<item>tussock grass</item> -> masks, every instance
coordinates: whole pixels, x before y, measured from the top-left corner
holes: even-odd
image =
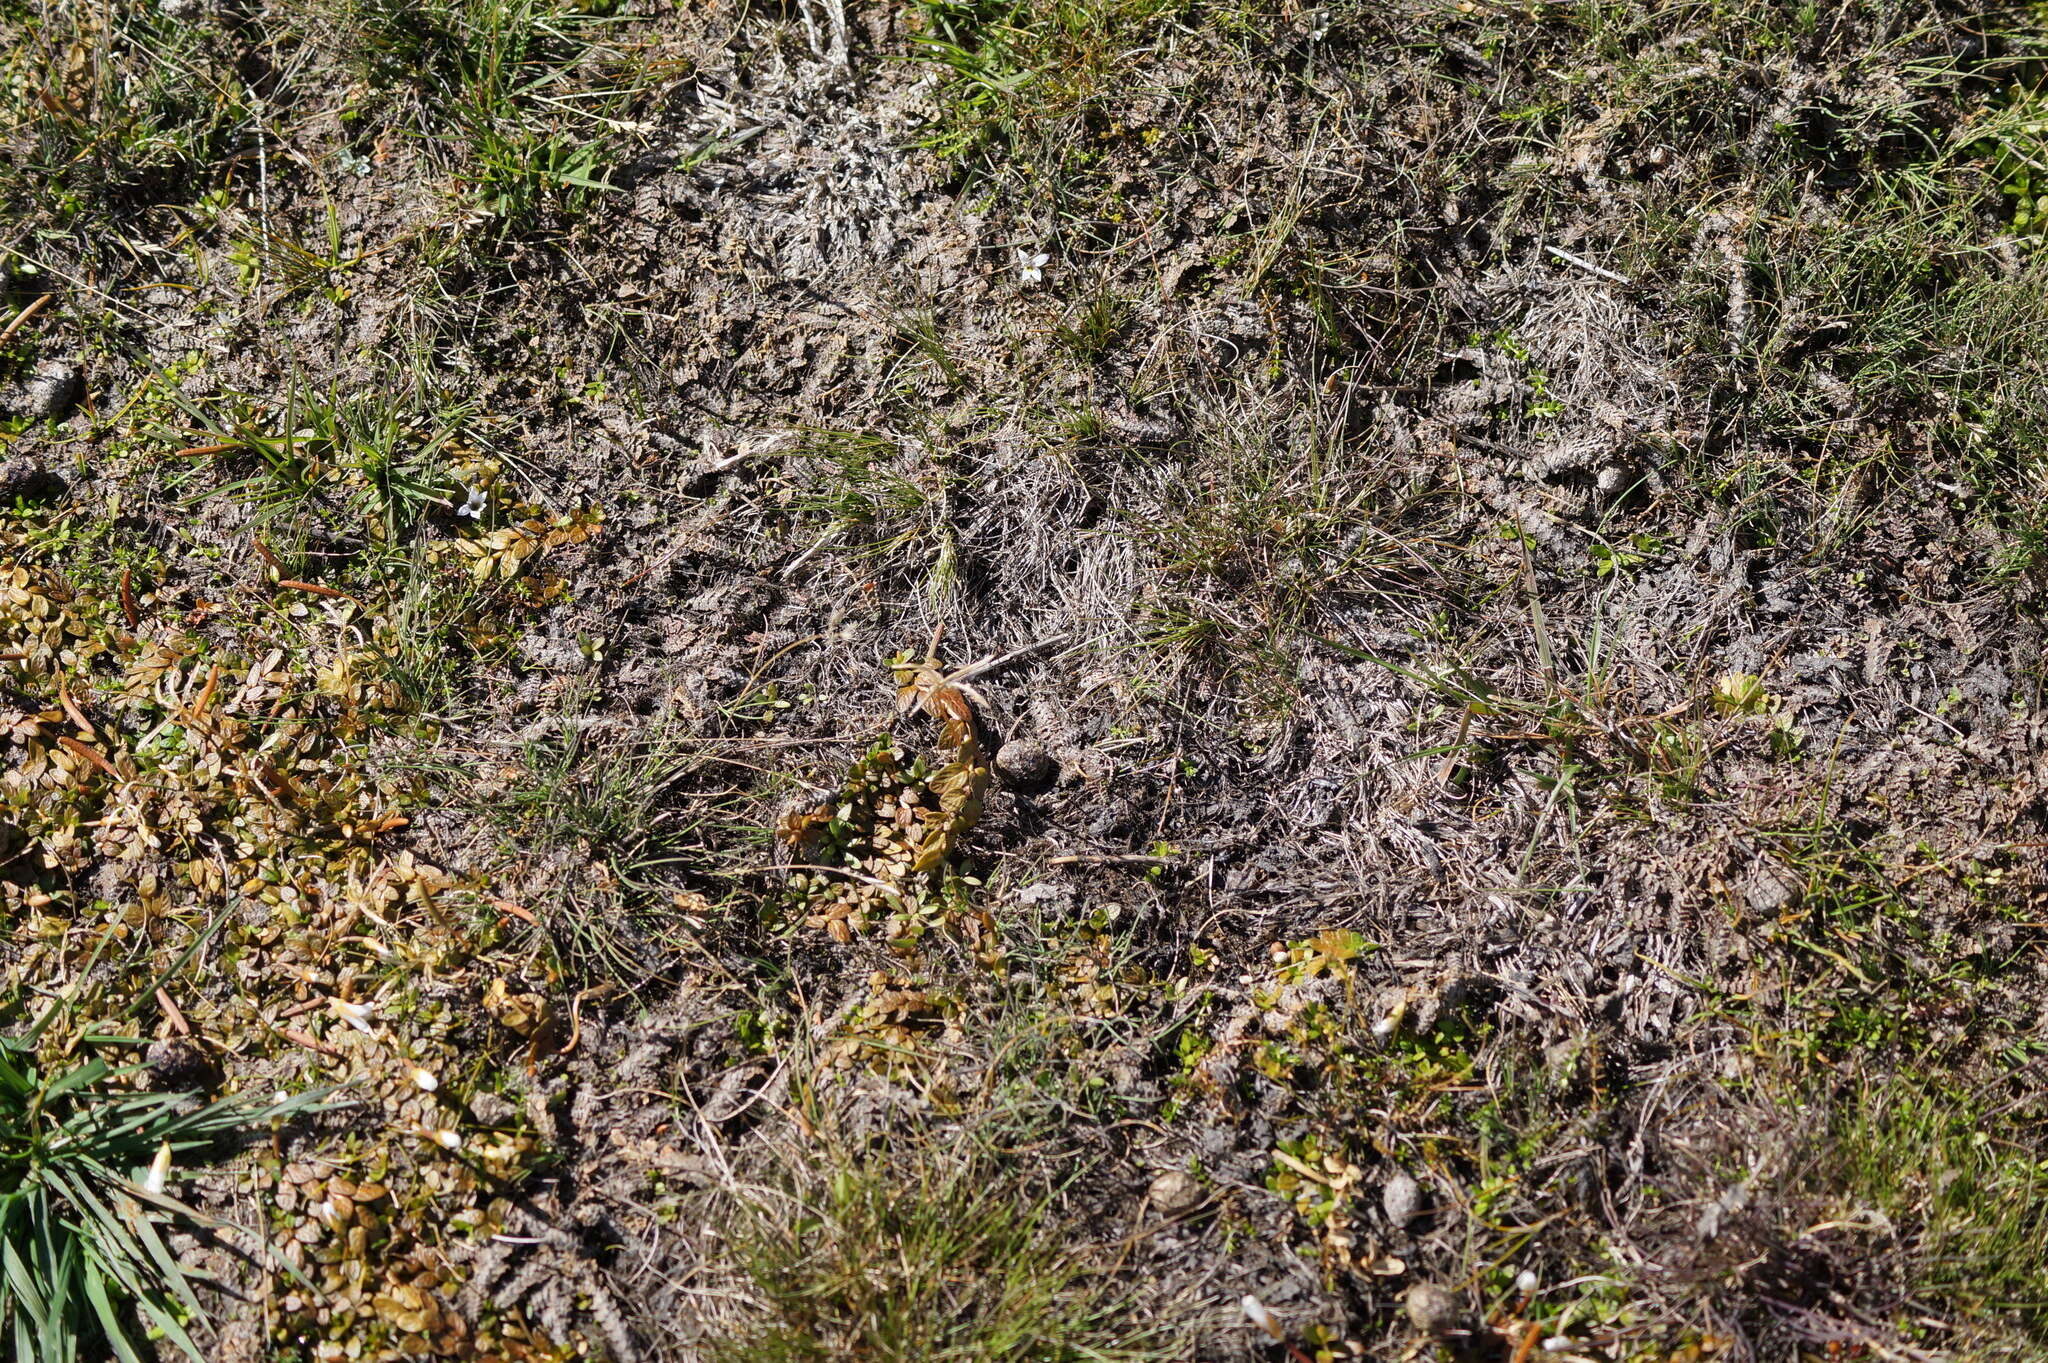
[[[816,1363],[852,1357],[883,1363],[1143,1363],[1175,1357],[1162,1332],[1068,1233],[1049,1204],[997,1156],[974,1145],[946,1150],[935,1134],[931,1142],[858,1152],[838,1145],[792,1153],[785,1183],[757,1201],[742,1224],[738,1242],[761,1305],[760,1320],[715,1348],[719,1356],[752,1363]]]
[[[102,1348],[131,1363],[144,1357],[136,1319],[195,1363],[208,1357],[187,1331],[206,1312],[193,1288],[204,1276],[183,1264],[164,1238],[172,1227],[202,1225],[206,1218],[164,1192],[165,1178],[174,1170],[316,1102],[317,1094],[262,1102],[239,1096],[205,1102],[193,1093],[136,1092],[129,1084],[143,1067],[111,1065],[97,1056],[63,1065],[38,1057],[38,1040],[60,1009],[52,1005],[41,1024],[0,1041],[0,1327],[11,1341],[14,1358],[69,1363]]]

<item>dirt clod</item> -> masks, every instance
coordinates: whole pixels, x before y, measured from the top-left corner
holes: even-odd
[[[0,461],[0,504],[8,504],[18,500],[28,502],[47,502],[62,497],[68,488],[66,480],[43,465],[40,461],[28,456],[12,456]]]
[[[155,1041],[145,1050],[144,1063],[153,1088],[176,1092],[208,1089],[219,1081],[219,1067],[210,1055],[198,1044],[187,1038],[172,1037]]]

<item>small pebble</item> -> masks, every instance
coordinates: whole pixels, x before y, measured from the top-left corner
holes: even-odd
[[[1419,1282],[1412,1285],[1405,1294],[1404,1304],[1407,1315],[1418,1331],[1433,1337],[1442,1337],[1458,1329],[1463,1317],[1463,1307],[1457,1296],[1444,1287],[1433,1283]]]
[[[65,360],[41,363],[22,385],[20,407],[23,414],[33,419],[60,419],[70,411],[82,391],[82,369],[76,364]]]
[[[1397,1171],[1383,1185],[1381,1201],[1382,1207],[1390,1223],[1397,1228],[1404,1227],[1421,1212],[1423,1204],[1423,1192],[1417,1180],[1404,1171]]]
[[[1195,1178],[1180,1170],[1168,1170],[1153,1180],[1148,1191],[1148,1197],[1152,1206],[1163,1215],[1175,1216],[1192,1210],[1200,1205],[1204,1197],[1203,1189]]]
[[[1058,766],[1042,742],[1031,739],[1018,739],[1004,744],[996,755],[995,767],[1005,783],[1013,787],[1038,787],[1047,784],[1057,775]]]

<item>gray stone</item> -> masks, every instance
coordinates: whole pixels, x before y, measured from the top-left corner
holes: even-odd
[[[1408,1289],[1404,1297],[1404,1306],[1410,1321],[1419,1332],[1432,1337],[1443,1337],[1459,1329],[1463,1321],[1464,1307],[1457,1295],[1437,1284],[1418,1281]]]
[[[1397,1171],[1384,1184],[1381,1197],[1382,1207],[1390,1223],[1397,1229],[1404,1227],[1422,1212],[1424,1200],[1423,1190],[1417,1180],[1404,1171]]]
[[[60,476],[47,470],[41,463],[27,456],[17,456],[0,461],[0,506],[10,505],[16,501],[45,502],[61,497],[69,489],[66,481]]]
[[[998,773],[1008,786],[1024,788],[1040,787],[1048,783],[1057,775],[1058,765],[1042,742],[1031,739],[1018,739],[1004,744],[997,754],[995,764]]]
[[[80,365],[69,361],[49,361],[38,365],[21,386],[17,407],[21,414],[37,420],[57,420],[66,415],[77,401],[83,390],[83,374]]]
[[[1152,1206],[1163,1215],[1176,1216],[1190,1212],[1202,1204],[1205,1195],[1199,1181],[1183,1171],[1169,1170],[1154,1179],[1148,1191],[1148,1198]]]

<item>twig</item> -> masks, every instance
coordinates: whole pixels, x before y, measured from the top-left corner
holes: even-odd
[[[291,1028],[274,1028],[277,1034],[299,1046],[334,1059],[345,1058],[340,1050],[326,1044],[297,1029]]]
[[[1461,753],[1469,737],[1473,710],[1471,703],[1461,706],[1457,736],[1437,776],[1437,785],[1447,787],[1460,764]]]
[[[192,1030],[188,1022],[171,997],[163,987],[157,987],[154,992],[155,999],[166,1019],[179,1035],[190,1035]]]
[[[569,1054],[575,1050],[580,1040],[581,1030],[580,1007],[586,999],[597,1000],[608,998],[618,987],[608,981],[582,990],[572,998],[570,1010],[572,1025],[568,1040],[559,1048],[558,1054]]]
[[[1554,246],[1545,245],[1544,249],[1547,253],[1564,262],[1601,278],[1626,286],[1633,283],[1628,277],[1606,269]]]
[[[492,896],[489,900],[491,906],[503,914],[517,918],[531,926],[540,927],[539,919],[528,910],[512,901]]]
[[[67,735],[57,735],[56,742],[67,751],[96,765],[110,777],[117,781],[122,779],[120,772],[106,757],[96,749]]]
[[[44,293],[32,300],[20,310],[4,330],[0,330],[0,347],[4,347],[25,324],[36,316],[54,297],[54,293]]]
[[[282,588],[290,589],[330,598],[336,598],[349,601],[367,612],[368,608],[359,600],[348,592],[324,585],[292,579],[280,579],[276,585]]]
[[[1019,660],[1064,642],[1068,636],[1062,633],[1028,644],[1004,654],[991,656],[966,665],[947,676],[945,681],[956,685],[986,673],[997,670]]]
[[[267,240],[270,235],[270,207],[266,144],[264,133],[264,108],[262,100],[250,86],[244,86],[255,112],[254,125],[258,166],[259,207],[261,234]]]
[[[823,550],[840,535],[845,526],[835,520],[817,540],[801,553],[778,570],[778,575],[785,578]]]
[[[1554,686],[1556,682],[1554,656],[1543,610],[1527,534],[1517,535],[1517,544],[1520,550],[1524,582],[1538,654],[1539,665],[1546,682]]]

